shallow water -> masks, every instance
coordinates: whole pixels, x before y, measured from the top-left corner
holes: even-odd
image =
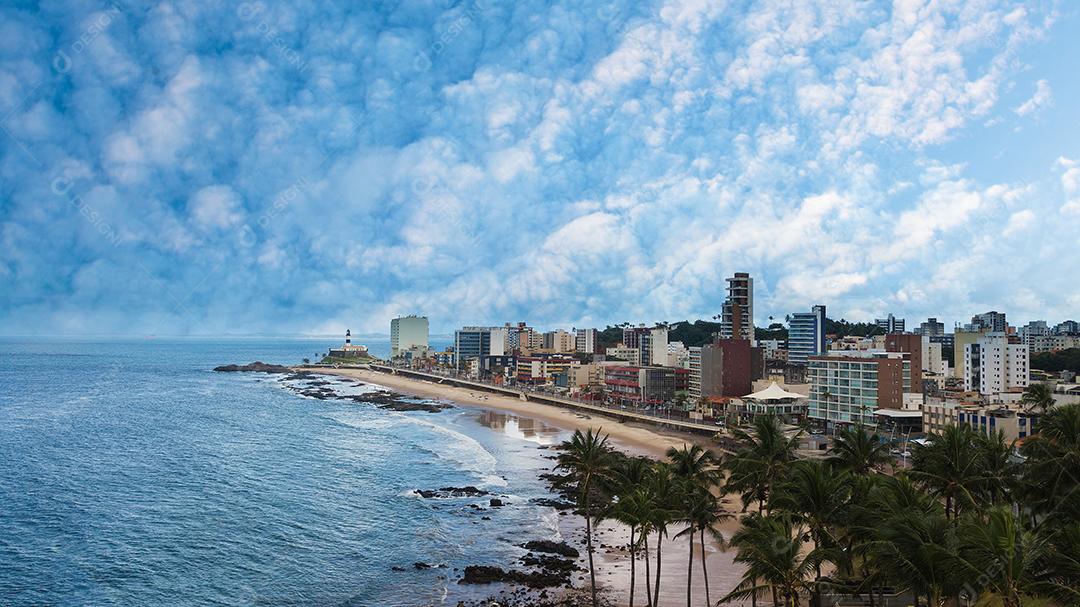
[[[151,605],[270,604],[400,605],[451,604],[476,592],[455,582],[467,564],[509,564],[525,552],[515,545],[529,539],[558,537],[557,515],[528,501],[548,494],[536,472],[550,464],[540,446],[563,440],[565,434],[538,421],[460,407],[439,413],[391,412],[353,401],[312,399],[297,395],[274,375],[212,373],[217,364],[253,361],[295,363],[333,344],[314,340],[6,340],[0,342],[0,602],[6,605]],[[424,500],[413,489],[473,485],[510,498],[506,508],[488,508],[487,498]],[[344,379],[331,382],[336,392],[357,394],[370,389]],[[412,568],[419,561],[445,566],[423,571]]]

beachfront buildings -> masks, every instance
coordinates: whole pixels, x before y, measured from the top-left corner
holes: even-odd
[[[1019,337],[1006,334],[1002,332],[990,332],[980,336],[977,341],[964,345],[964,390],[976,391],[985,396],[997,395],[1006,392],[1023,390],[1029,383],[1030,365],[1028,347],[1020,341]]]
[[[455,331],[454,345],[456,356],[456,367],[460,370],[467,367],[468,361],[494,355],[499,356],[509,354],[507,350],[508,332],[507,327],[483,327],[471,326]]]
[[[560,329],[544,333],[543,336],[542,348],[551,352],[558,353],[567,353],[576,351],[576,336]]]
[[[544,384],[553,381],[556,375],[567,372],[571,368],[581,365],[574,357],[566,354],[538,354],[531,356],[517,356],[514,361],[515,378],[518,383],[531,384]]]
[[[660,406],[673,400],[681,383],[685,382],[686,376],[685,370],[678,370],[667,367],[607,365],[603,367],[605,390],[609,400],[618,404],[641,407],[646,406]],[[681,371],[682,378],[677,377]]]
[[[787,360],[789,364],[798,365],[806,365],[810,357],[824,355],[826,350],[825,328],[826,310],[825,305],[814,305],[809,313],[796,313],[789,316],[788,345]]]
[[[637,358],[630,361],[639,366],[664,366],[668,364],[668,329],[664,327],[648,327],[641,325],[637,327],[628,327],[623,329],[623,339],[622,343],[627,352],[631,349],[637,349]]]
[[[390,333],[391,337],[391,357],[396,358],[404,355],[408,352],[417,353],[422,356],[427,351],[429,342],[429,326],[428,317],[411,315],[402,317],[391,319]]]
[[[737,338],[753,341],[755,337],[754,326],[754,305],[753,280],[747,272],[736,272],[733,277],[727,278],[728,288],[728,297],[722,306],[721,319],[720,337],[726,339]]]
[[[904,393],[910,389],[910,372],[911,364],[908,353],[899,352],[868,351],[864,352],[846,352],[809,358],[807,369],[807,379],[811,385],[807,413],[809,418],[830,424],[862,423],[869,426],[875,423],[875,411],[880,409],[899,410],[904,409]]]

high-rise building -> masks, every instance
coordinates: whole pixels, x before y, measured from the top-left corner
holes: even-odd
[[[688,384],[688,393],[690,398],[695,401],[702,397],[701,381],[702,383],[702,369],[701,365],[702,353],[702,347],[693,346],[688,348],[688,367],[689,371]]]
[[[1080,334],[1080,323],[1072,320],[1067,320],[1055,326],[1054,331],[1055,335],[1075,335]]]
[[[664,327],[647,327],[641,326],[623,329],[623,343],[625,347],[638,349],[639,357],[636,363],[641,366],[666,366],[668,362],[668,329]]]
[[[893,333],[901,333],[905,332],[905,319],[897,318],[890,312],[885,319],[875,319],[875,324],[884,330],[886,334]]]
[[[981,336],[975,343],[967,344],[964,349],[965,366],[964,389],[971,391],[978,390],[982,395],[989,396],[1022,389],[1027,387],[1029,380],[1030,363],[1028,346],[1020,341],[1019,337],[1007,335],[1003,332],[990,332]]]
[[[753,289],[753,280],[748,273],[738,272],[732,277],[726,279],[728,284],[728,296],[722,307],[720,337],[727,339],[735,338],[740,339],[754,340]]]
[[[502,356],[507,355],[508,329],[504,327],[465,327],[455,332],[455,359],[457,368],[462,369],[468,361],[490,356]]]
[[[923,371],[923,337],[919,335],[902,333],[892,333],[885,336],[885,348],[887,352],[906,353],[911,363],[910,370],[904,378],[905,392],[918,393],[923,393],[922,375]]]
[[[700,388],[701,396],[710,397],[742,397],[752,392],[752,363],[753,349],[749,340],[741,339],[719,339],[713,343],[702,346],[700,354]]]
[[[977,342],[987,331],[983,329],[974,329],[969,327],[964,329],[958,327],[954,329],[953,338],[953,361],[954,377],[964,380],[968,373],[966,362],[965,348],[969,345]]]
[[[826,350],[825,337],[826,306],[822,305],[812,306],[811,312],[793,313],[788,319],[788,350],[787,359],[789,364],[800,365],[806,365],[810,357],[824,354]]]
[[[811,357],[807,369],[807,378],[811,385],[807,414],[811,418],[839,424],[859,423],[872,426],[875,422],[874,411],[878,409],[903,409],[904,376],[910,373],[911,364],[906,353],[873,351],[860,352],[844,352],[833,355]]]
[[[977,331],[1006,333],[1008,329],[1008,324],[1006,318],[1006,314],[1003,312],[991,311],[986,313],[973,316],[970,324],[966,329]]]
[[[391,357],[399,357],[410,351],[427,350],[429,341],[429,322],[427,317],[411,315],[403,317],[391,319],[390,333],[391,337]]]
[[[1034,350],[1038,338],[1050,335],[1051,331],[1046,321],[1039,320],[1037,321],[1031,321],[1019,329],[1019,333],[1020,337],[1030,350]]]
[[[547,332],[543,334],[543,348],[558,353],[566,353],[575,351],[576,347],[576,337],[563,330],[556,330]]]
[[[945,327],[944,323],[940,322],[934,317],[930,317],[927,321],[921,323],[915,333],[928,337],[941,336],[945,335]]]
[[[595,353],[598,342],[598,331],[593,327],[588,329],[576,329],[575,340],[576,351],[582,353]]]

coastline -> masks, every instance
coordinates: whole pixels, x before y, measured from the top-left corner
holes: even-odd
[[[383,387],[401,394],[450,403],[456,406],[515,415],[536,420],[566,431],[600,428],[608,436],[613,447],[628,453],[663,460],[669,447],[679,448],[686,444],[710,445],[700,437],[598,416],[591,416],[550,405],[515,398],[364,369],[349,368],[329,369],[295,368],[295,371],[344,377]],[[629,562],[625,547],[628,542],[628,530],[612,521],[605,521],[595,529],[597,586],[611,588],[610,596],[615,605],[626,605],[630,577]],[[685,540],[669,537],[664,543],[663,558],[667,566],[663,570],[661,592],[662,605],[676,605],[686,601],[685,569],[690,549]],[[732,562],[733,553],[724,552],[719,542],[709,541],[706,545],[711,595],[714,601],[735,586],[740,579],[742,568]],[[560,531],[564,539],[576,544],[584,545],[584,526],[576,516],[559,517]],[[695,542],[693,593],[704,601],[704,584],[701,573],[701,546]],[[640,603],[645,598],[644,561],[639,561],[636,590]],[[720,526],[728,538],[739,526],[735,517]],[[576,577],[576,588],[587,583],[587,573]],[[738,505],[728,502],[726,509],[731,514],[738,514]]]

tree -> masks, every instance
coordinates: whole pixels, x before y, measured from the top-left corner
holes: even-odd
[[[655,497],[648,489],[647,481],[651,471],[651,463],[646,458],[631,458],[624,461],[617,471],[613,490],[617,498],[612,510],[611,516],[629,527],[630,532],[629,543],[630,559],[630,581],[629,606],[634,607],[635,596],[637,549],[643,535],[647,534],[654,514]],[[646,576],[646,589],[649,585],[648,574]],[[646,553],[646,565],[648,565],[648,554]]]
[[[1035,382],[1026,387],[1019,403],[1029,411],[1047,412],[1055,403],[1052,389],[1050,385],[1042,382]]]
[[[816,550],[823,555],[838,544],[832,529],[839,526],[851,491],[848,473],[820,461],[802,460],[794,463],[790,468],[788,477],[772,494],[769,506],[770,513],[789,516],[793,521],[807,526]],[[820,605],[820,582],[821,578],[820,559],[815,564],[815,582],[812,595],[812,606]]]
[[[879,470],[894,461],[889,452],[889,446],[877,432],[870,434],[860,424],[843,428],[835,438],[833,445],[829,450],[828,462],[836,468],[860,475]]]
[[[1003,607],[1021,607],[1021,595],[1032,591],[1038,569],[1038,565],[1047,549],[1046,542],[1034,533],[1024,531],[1022,523],[1009,507],[997,507],[990,510],[986,519],[978,516],[966,516],[957,530],[958,546],[956,561],[959,574],[968,584],[974,592],[991,591],[1000,597]]]
[[[803,555],[802,542],[803,529],[792,526],[791,518],[753,513],[742,518],[742,528],[732,536],[730,543],[736,550],[734,561],[746,565],[743,577],[733,590],[720,599],[721,603],[755,597],[760,592],[769,591],[773,592],[774,604],[787,607],[799,607],[799,592],[809,589],[808,579],[817,566],[820,553],[815,550]]]
[[[774,415],[755,416],[751,433],[738,428],[733,430],[735,437],[739,444],[736,454],[728,460],[726,466],[728,474],[725,492],[740,494],[744,511],[752,502],[758,501],[759,513],[763,513],[772,487],[784,477],[788,465],[793,460],[801,430],[789,438],[785,435],[778,419]]]
[[[667,534],[668,527],[675,519],[677,513],[676,494],[676,481],[671,471],[670,466],[664,463],[659,463],[655,467],[648,483],[650,491],[657,497],[650,526],[656,533],[656,568],[653,594],[654,604],[659,604],[662,563],[662,540]]]
[[[976,434],[969,426],[950,425],[939,435],[931,435],[927,445],[916,444],[913,452],[911,477],[920,482],[933,493],[945,500],[945,517],[955,519],[960,512],[974,504],[982,477],[982,458],[976,446]]]
[[[1080,519],[1080,415],[1080,404],[1056,405],[1040,418],[1038,428],[1039,432],[1021,446],[1020,452],[1026,459],[1023,469],[1022,477],[1025,505],[1031,509],[1034,524],[1038,525],[1049,519],[1058,519],[1069,521]]]
[[[874,565],[899,583],[900,587],[912,591],[917,597],[926,596],[928,607],[940,607],[944,602],[944,597],[958,595],[961,581],[957,579],[955,562],[956,550],[955,530],[948,519],[940,513],[905,512],[881,522],[874,546]]]
[[[578,501],[584,515],[586,524],[586,536],[590,578],[591,595],[593,607],[598,606],[593,557],[592,518],[593,514],[592,507],[593,494],[610,474],[611,451],[607,444],[608,435],[600,436],[599,431],[595,432],[590,428],[586,433],[576,430],[570,440],[563,443],[563,450],[558,457],[558,468],[566,469],[577,487]]]
[[[675,537],[688,535],[689,547],[689,563],[687,571],[687,607],[691,606],[694,537],[698,521],[706,517],[704,513],[694,512],[693,507],[705,507],[705,498],[702,493],[711,495],[712,488],[719,480],[715,457],[712,452],[697,445],[684,445],[680,448],[670,447],[667,452],[670,468],[676,479],[682,506],[679,515],[680,519],[687,522],[687,527]]]

